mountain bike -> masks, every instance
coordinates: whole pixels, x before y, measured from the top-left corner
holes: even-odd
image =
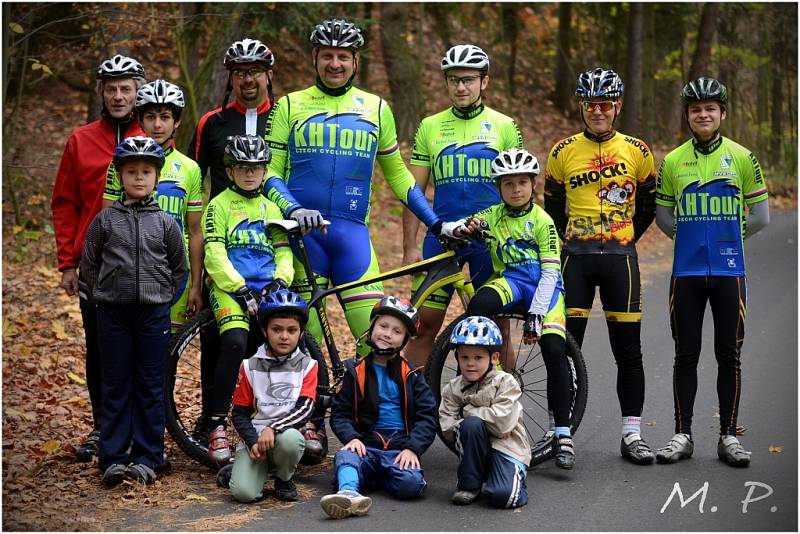
[[[434,292],[449,284],[453,285],[464,306],[474,294],[474,288],[462,270],[455,250],[466,245],[465,241],[442,238],[443,253],[415,263],[352,282],[325,288],[318,284],[315,276],[308,277],[311,294],[309,306],[317,311],[328,358],[327,362],[313,337],[306,333],[302,342],[319,364],[318,397],[314,418],[322,418],[330,404],[330,397],[338,390],[345,371],[326,313],[324,299],[335,294],[343,308],[342,292],[364,285],[424,272],[425,277],[411,300],[417,307]],[[208,457],[207,444],[193,438],[193,425],[200,418],[202,397],[200,374],[200,333],[215,321],[209,309],[205,309],[173,338],[168,355],[166,397],[166,419],[168,431],[180,448],[196,461],[213,468],[219,467]],[[549,428],[546,395],[546,372],[538,345],[521,345],[516,347],[517,365],[513,372],[522,387],[526,429],[533,444],[533,464],[546,460],[553,443],[546,436]],[[457,367],[447,345],[454,323],[450,324],[438,338],[425,371],[426,378],[431,386],[438,405],[441,400],[441,389],[456,372]],[[585,408],[587,385],[586,370],[580,350],[572,338],[567,338],[567,353],[570,363],[572,389],[570,422],[574,433],[580,423]],[[309,257],[297,222],[290,220],[270,220],[269,224],[279,226],[287,232],[291,244],[306,273],[312,273]],[[512,340],[522,336],[523,314],[502,314],[512,322]],[[439,436],[452,449],[453,445],[444,439],[439,428]]]

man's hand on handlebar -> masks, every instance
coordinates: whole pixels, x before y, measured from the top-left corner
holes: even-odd
[[[257,313],[261,298],[259,294],[246,286],[243,286],[234,293],[235,299],[246,313],[251,316],[255,316]]]
[[[302,208],[296,208],[289,214],[289,218],[295,220],[304,234],[318,228],[323,234],[327,234],[327,228],[324,224],[324,219],[322,215],[318,210]]]

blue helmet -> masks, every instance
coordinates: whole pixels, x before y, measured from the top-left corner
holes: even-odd
[[[309,314],[308,304],[301,296],[287,289],[280,289],[269,294],[262,300],[259,306],[257,314],[258,322],[263,327],[269,318],[278,313],[290,313],[298,315],[301,327],[305,327]]]
[[[624,85],[620,76],[614,70],[597,67],[593,69],[581,74],[578,79],[576,91],[576,96],[582,99],[599,98],[608,98],[612,100],[617,100],[623,97],[624,90]]]
[[[137,136],[125,138],[115,149],[113,160],[115,167],[119,170],[123,162],[127,159],[136,159],[147,160],[154,164],[159,171],[164,167],[165,157],[165,152],[159,143],[150,137]]]
[[[503,341],[501,331],[494,321],[484,316],[470,316],[459,322],[455,327],[450,338],[450,343],[457,346],[461,345],[484,346],[491,350],[498,350],[502,345]]]

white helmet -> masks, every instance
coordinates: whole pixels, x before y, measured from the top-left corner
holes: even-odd
[[[512,148],[502,152],[492,161],[491,168],[491,175],[494,180],[499,183],[499,179],[506,175],[519,174],[529,174],[533,177],[537,176],[540,172],[539,162],[536,157],[526,150],[521,148]]]
[[[275,59],[271,50],[263,43],[259,40],[255,39],[245,38],[231,44],[225,55],[223,63],[226,68],[233,69],[237,64],[248,63],[262,63],[268,68],[272,67],[275,63]]]
[[[444,71],[454,68],[470,68],[480,70],[484,74],[488,72],[490,63],[488,55],[479,47],[471,44],[465,44],[461,45],[455,45],[448,50],[442,59],[441,64],[441,70]]]
[[[145,72],[140,62],[132,58],[118,54],[103,61],[98,68],[96,75],[97,80],[104,80],[110,78],[128,78],[145,80]]]
[[[175,119],[179,119],[182,111],[185,106],[184,94],[180,87],[164,80],[159,79],[141,86],[137,93],[135,104],[136,110],[148,105],[167,105],[173,108]]]

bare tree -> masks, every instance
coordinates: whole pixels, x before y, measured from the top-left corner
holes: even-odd
[[[630,19],[628,33],[627,60],[625,82],[625,111],[623,115],[623,128],[625,132],[638,137],[641,136],[641,124],[640,119],[642,95],[642,86],[641,82],[642,76],[643,35],[644,15],[644,8],[643,3],[631,3]]]
[[[557,40],[556,65],[556,83],[554,104],[559,111],[566,116],[570,112],[572,89],[575,73],[570,64],[571,50],[571,26],[572,4],[567,2],[561,2],[558,6],[558,17],[559,23]]]
[[[408,142],[412,140],[423,109],[418,88],[422,85],[418,61],[409,60],[416,56],[408,41],[408,30],[409,4],[393,3],[380,3],[381,24],[380,35],[384,61],[393,102],[393,109],[404,111],[395,115],[398,136],[399,140]]]

